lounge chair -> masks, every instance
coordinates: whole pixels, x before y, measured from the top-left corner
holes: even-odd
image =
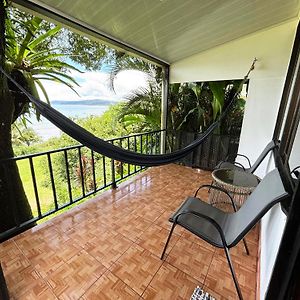
[[[231,156],[227,156],[224,161],[219,162],[215,169],[224,168],[228,169],[232,169],[237,168],[235,169],[243,170],[250,173],[254,173],[255,171],[270,151],[271,151],[275,148],[278,147],[278,143],[277,143],[272,140],[272,141],[268,143],[262,152],[256,160],[252,166],[250,160],[246,155],[241,154],[237,154],[236,156],[245,158],[248,164],[248,167],[246,167],[242,164],[241,163],[236,161],[232,162],[232,158]]]
[[[281,173],[277,168],[266,175],[238,211],[231,213],[225,212],[217,208],[212,206],[196,197],[188,197],[182,204],[169,220],[173,224],[166,242],[161,258],[162,260],[175,227],[179,225],[196,235],[210,244],[216,247],[224,249],[229,266],[238,295],[239,299],[243,299],[242,295],[229,253],[229,249],[239,243],[256,223],[260,220],[269,209],[281,201],[290,199],[290,195],[284,185],[285,180],[282,177]]]

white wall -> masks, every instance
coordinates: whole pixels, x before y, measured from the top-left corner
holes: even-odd
[[[255,70],[251,72],[249,90],[240,141],[239,152],[248,155],[253,162],[272,137],[275,123],[291,52],[296,28],[298,20],[293,20],[255,33],[177,62],[171,65],[170,72],[170,82],[183,82],[216,80],[235,79],[242,78],[247,72],[254,57],[258,58]],[[285,222],[285,218],[279,207],[275,207],[263,218],[261,229],[261,252],[260,285],[260,299],[264,299],[264,295],[267,288],[283,230]],[[272,160],[268,157],[255,173],[262,177],[272,166]]]

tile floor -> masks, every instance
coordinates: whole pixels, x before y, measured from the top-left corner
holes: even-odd
[[[195,287],[199,285],[218,299],[237,299],[236,293],[225,257],[221,249],[216,249],[180,228],[176,228],[164,262],[159,259],[170,227],[168,218],[171,214],[187,196],[192,194],[199,185],[211,181],[210,172],[174,165],[168,165],[149,169],[121,185],[115,190],[107,191],[92,199],[0,245],[0,259],[12,299],[82,299],[189,299]],[[245,299],[255,299],[258,238],[258,230],[254,229],[248,234],[247,239],[250,250],[250,256],[246,255],[241,244],[231,250],[233,260]]]

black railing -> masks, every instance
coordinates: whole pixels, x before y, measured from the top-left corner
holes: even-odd
[[[206,140],[202,143],[192,152],[178,162],[187,166],[209,170],[213,170],[218,163],[223,160],[229,155],[229,156],[234,158],[237,153],[239,142],[239,136],[233,135],[223,135],[212,133],[214,134],[209,135]],[[188,132],[180,131],[167,131],[166,138],[166,152],[172,152],[183,148],[189,144],[201,135],[201,133]]]
[[[6,159],[0,161],[0,169],[7,172],[7,183],[11,185],[8,172],[10,162],[17,162],[19,171],[32,212],[33,217],[22,223],[18,214],[18,205],[13,196],[10,202],[11,213],[15,226],[7,231],[0,233],[0,242],[32,226],[38,221],[53,214],[106,188],[116,188],[118,183],[128,177],[141,171],[144,167],[129,164],[114,160],[97,153],[82,145],[77,145],[64,148]],[[229,154],[233,155],[237,152],[238,137],[214,135],[208,137],[201,145],[179,162],[188,166],[199,167],[205,169],[213,169],[215,165]],[[151,154],[159,154],[162,131],[154,131],[145,133],[131,135],[107,140],[113,144],[123,148],[140,153]],[[184,147],[198,137],[198,133],[166,131],[166,152],[174,151]],[[9,189],[14,188],[10,185]]]
[[[0,241],[16,234],[35,224],[36,222],[104,189],[109,187],[116,188],[118,183],[126,178],[143,170],[145,167],[122,163],[99,154],[89,149],[82,145],[77,145],[64,148],[38,153],[11,158],[0,161],[5,171],[5,164],[14,161],[17,163],[24,188],[32,210],[33,218],[22,223],[18,223],[12,228],[4,232],[0,233]],[[111,143],[120,147],[140,153],[151,154],[158,154],[160,150],[161,131],[154,131],[145,133],[131,135],[107,140]],[[15,215],[13,219],[18,220],[18,216]],[[11,209],[16,206],[12,204]],[[17,209],[14,213],[17,214]]]

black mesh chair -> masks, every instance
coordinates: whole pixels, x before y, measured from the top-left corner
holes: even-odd
[[[240,154],[235,155],[238,157],[242,157],[247,160],[248,166],[246,167],[240,163],[235,161],[231,162],[232,161],[232,157],[231,156],[227,156],[224,161],[219,162],[215,168],[216,169],[222,168],[231,169],[236,169],[243,170],[250,173],[254,173],[255,171],[270,151],[271,151],[275,148],[278,147],[278,143],[277,143],[272,140],[272,141],[268,143],[262,152],[256,160],[252,166],[250,160],[246,155]]]
[[[231,213],[225,212],[214,207],[196,197],[188,197],[170,219],[173,224],[160,259],[164,259],[164,255],[173,232],[176,225],[179,225],[196,235],[210,244],[216,247],[224,249],[229,266],[234,282],[239,298],[243,300],[242,295],[228,250],[239,243],[251,229],[273,205],[287,199],[291,198],[285,188],[278,169],[275,169],[266,175],[238,211]]]

